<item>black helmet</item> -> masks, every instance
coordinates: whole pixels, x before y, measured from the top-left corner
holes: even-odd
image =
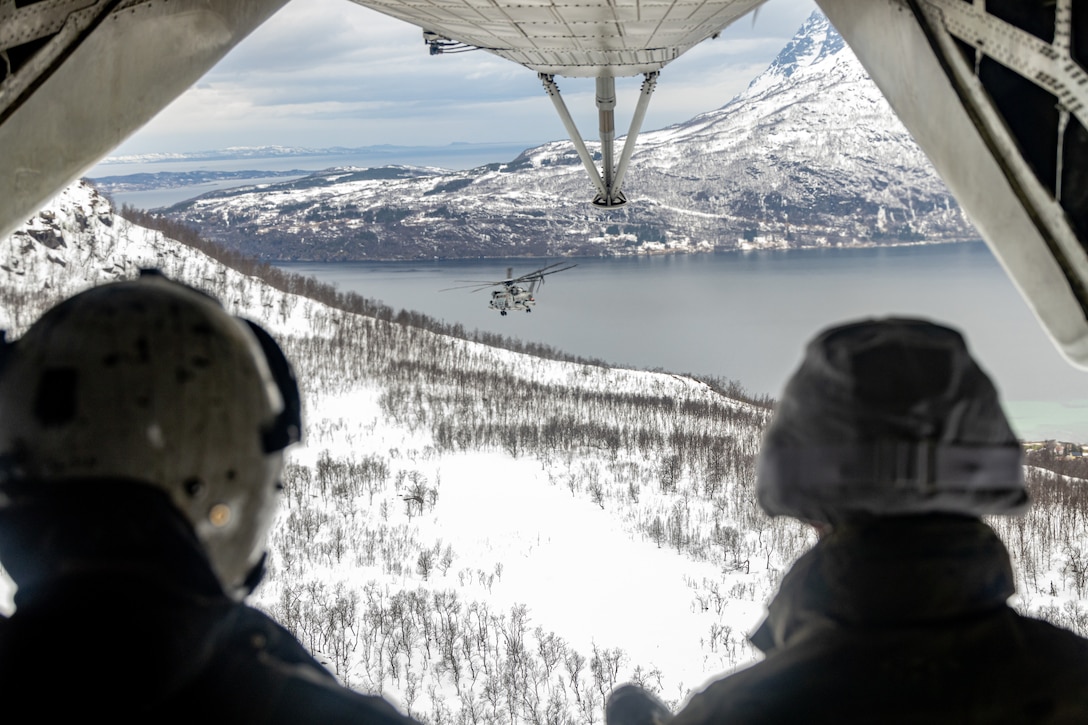
[[[757,496],[766,513],[834,524],[858,516],[945,513],[976,515],[1021,512],[1026,506],[1020,445],[1002,410],[994,385],[971,357],[959,332],[920,319],[865,320],[826,329],[809,343],[803,362],[788,382],[763,442],[757,469]]]
[[[36,488],[61,483],[97,490],[103,480],[143,483],[164,491],[192,526],[226,592],[239,599],[249,592],[251,573],[263,556],[266,536],[276,510],[283,449],[300,438],[299,393],[287,361],[265,330],[228,314],[214,298],[156,274],[146,274],[138,280],[105,284],[76,295],[52,308],[19,339],[0,350],[0,511],[34,500]]]

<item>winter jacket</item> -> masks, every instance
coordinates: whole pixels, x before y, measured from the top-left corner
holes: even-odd
[[[841,527],[819,541],[785,576],[764,623],[751,639],[767,655],[761,662],[714,683],[692,698],[671,725],[746,723],[1088,723],[1088,641],[1056,626],[1018,615],[1005,603],[1015,590],[1008,555],[994,531],[978,520],[947,515],[874,519],[867,524]]]
[[[0,559],[18,584],[15,613],[0,623],[0,696],[5,722],[278,723],[352,722],[379,725],[414,724],[381,698],[365,696],[341,686],[289,632],[255,609],[226,597],[187,522],[152,488],[140,485],[129,500],[102,506],[90,500],[43,505],[32,511],[6,512],[0,519]]]

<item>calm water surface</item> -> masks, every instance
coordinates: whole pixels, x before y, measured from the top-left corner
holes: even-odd
[[[575,260],[578,268],[549,277],[536,295],[539,304],[531,314],[513,313],[504,318],[487,307],[488,292],[441,291],[469,280],[500,280],[511,264],[516,275],[558,260],[483,260],[398,263],[281,264],[284,269],[312,276],[348,291],[465,326],[547,344],[567,352],[636,367],[711,375],[738,380],[748,391],[776,396],[799,361],[806,341],[827,325],[863,317],[893,315],[921,316],[958,327],[1001,391],[1020,436],[1033,439],[1049,437],[1088,442],[1088,373],[1074,368],[1060,356],[984,243],[876,249],[763,251],[739,253]]]

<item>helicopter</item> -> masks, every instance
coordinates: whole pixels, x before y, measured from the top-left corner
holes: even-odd
[[[509,311],[518,311],[531,312],[536,303],[534,293],[538,285],[542,283],[545,276],[575,268],[576,264],[562,266],[564,262],[557,262],[517,277],[513,277],[513,268],[507,267],[507,278],[497,281],[475,281],[468,285],[446,288],[440,291],[472,288],[471,291],[475,292],[494,287],[500,288],[492,291],[488,307],[498,310],[501,316],[506,316]]]

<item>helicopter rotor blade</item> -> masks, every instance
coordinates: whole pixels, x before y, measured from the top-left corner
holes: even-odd
[[[494,286],[499,286],[508,284],[512,281],[508,279],[502,280],[479,280],[460,279],[452,281],[459,282],[466,284],[441,289],[438,291],[446,291],[471,288],[476,287],[482,288]]]
[[[558,262],[551,265],[546,266],[509,281],[516,283],[530,282],[536,279],[540,279],[545,276],[567,270],[579,265],[571,264],[565,267],[558,269],[553,269],[565,263]]]
[[[563,266],[566,262],[557,262],[517,277],[512,276],[512,267],[507,268],[507,278],[499,281],[471,280],[453,280],[457,282],[463,282],[467,284],[440,289],[439,291],[445,291],[469,289],[474,292],[493,287],[505,286],[509,288],[519,284],[531,284],[530,295],[536,288],[538,283],[542,283],[545,276],[575,268],[578,264],[570,264]]]
[[[444,291],[448,291],[468,289],[472,289],[472,291],[479,291],[491,287],[504,285],[504,282],[478,282],[476,283],[439,289],[440,292]]]
[[[578,265],[573,264],[568,266],[557,269],[552,269],[549,267],[543,268],[550,271],[539,271],[533,274],[532,276],[542,281],[545,276],[568,270]],[[558,265],[552,265],[553,267]]]

